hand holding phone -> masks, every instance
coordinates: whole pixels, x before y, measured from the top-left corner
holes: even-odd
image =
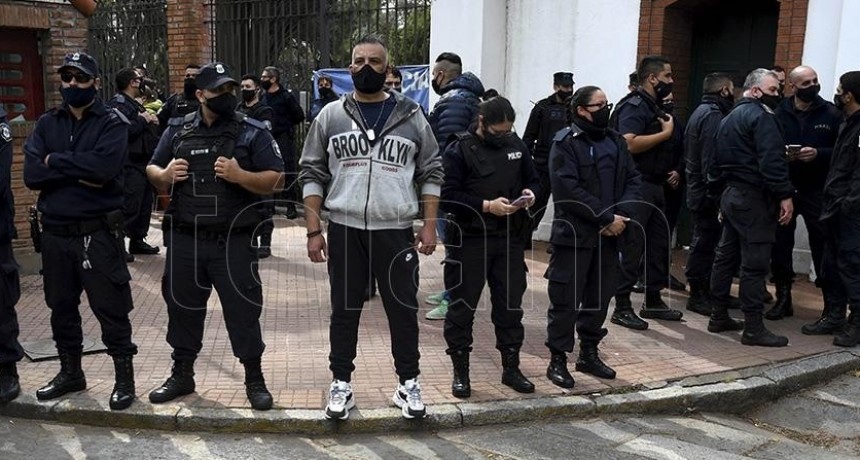
[[[523,207],[528,203],[531,198],[531,196],[527,195],[523,195],[518,198],[509,204],[512,206],[519,207]]]
[[[786,156],[791,160],[795,159],[800,153],[800,151],[802,147],[801,145],[792,144],[790,145],[786,145]]]

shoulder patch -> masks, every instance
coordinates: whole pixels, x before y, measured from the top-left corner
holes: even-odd
[[[638,95],[633,95],[635,96],[630,97],[626,102],[634,106],[638,106],[643,102],[642,97]]]
[[[112,108],[111,110],[117,118],[118,118],[125,124],[131,124],[127,117],[118,109],[116,108]]]
[[[119,104],[125,104],[126,100],[125,96],[121,93],[117,93],[114,97],[114,100]]]
[[[5,142],[10,142],[12,141],[12,137],[11,130],[9,125],[5,123],[0,123],[0,140],[4,141]]]
[[[272,143],[272,145],[273,151],[278,158],[282,158],[282,155],[279,146],[275,140],[273,138]]]
[[[259,129],[265,130],[269,129],[266,123],[250,117],[244,116],[242,122]]]
[[[558,142],[562,140],[570,134],[572,130],[570,126],[568,126],[558,131],[555,135],[553,139],[553,142]]]

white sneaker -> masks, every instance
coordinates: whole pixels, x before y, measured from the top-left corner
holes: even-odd
[[[346,420],[349,416],[349,412],[355,405],[352,388],[350,383],[338,380],[334,380],[330,386],[328,401],[325,411],[325,417],[328,419],[337,418],[335,419]]]
[[[398,386],[394,394],[393,399],[394,404],[401,408],[403,417],[408,419],[419,418],[423,418],[426,414],[426,410],[421,397],[421,390],[417,378],[413,378]]]

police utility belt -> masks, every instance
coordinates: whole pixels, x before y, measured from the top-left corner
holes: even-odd
[[[97,218],[66,224],[56,225],[58,224],[48,224],[42,223],[42,227],[43,231],[60,236],[82,236],[91,234],[101,230],[115,231],[122,228],[124,221],[122,211],[117,210]]]

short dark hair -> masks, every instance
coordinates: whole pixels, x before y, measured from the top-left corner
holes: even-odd
[[[494,97],[496,97],[500,95],[498,91],[493,88],[489,88],[491,89],[488,89],[482,94],[481,99],[485,101],[486,101]]]
[[[456,54],[452,52],[443,52],[436,58],[435,62],[437,63],[441,61],[447,61],[456,65],[462,67],[462,61],[460,57]]]
[[[281,71],[278,67],[272,66],[266,66],[262,71],[270,73],[272,78],[277,82],[280,82]]]
[[[637,73],[640,83],[646,80],[649,75],[660,73],[666,65],[670,63],[667,59],[661,56],[646,56],[641,61],[637,69]]]
[[[241,78],[240,82],[243,80],[249,80],[253,81],[254,85],[258,87],[260,86],[260,80],[258,76],[251,74],[244,74]]]
[[[402,80],[402,74],[400,70],[393,66],[389,65],[387,69],[386,70],[386,74],[390,74],[399,79]]]
[[[570,107],[571,111],[575,112],[576,108],[582,106],[588,105],[590,102],[590,100],[594,93],[601,90],[601,88],[594,86],[585,86],[576,90],[572,96],[570,102]]]
[[[360,38],[355,44],[354,46],[365,44],[376,44],[380,45],[387,50],[387,44],[385,39],[382,35],[374,33],[368,33]]]
[[[197,64],[189,64],[185,66],[186,71],[188,69],[197,69],[197,70],[201,69],[201,66]]]
[[[509,100],[500,96],[496,96],[485,101],[479,104],[479,115],[483,116],[485,124],[490,125],[506,122],[514,122],[516,114]]]
[[[628,85],[631,86],[639,86],[639,82],[640,82],[638,73],[635,71],[631,73],[630,73],[628,79],[629,77],[629,81]]]
[[[843,93],[851,93],[855,100],[860,104],[860,71],[849,71],[840,76],[839,82],[842,85]]]
[[[785,70],[782,66],[776,65],[769,69],[770,70],[776,72],[785,72]]]
[[[722,72],[716,72],[706,75],[703,81],[703,94],[713,94],[721,91],[722,88],[733,82],[730,74]]]
[[[117,91],[122,91],[126,90],[134,79],[138,77],[137,71],[133,68],[122,68],[115,76],[115,83]]]

